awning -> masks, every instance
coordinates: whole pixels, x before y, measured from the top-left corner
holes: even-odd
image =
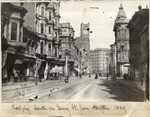
[[[35,56],[24,54],[25,57],[32,58],[37,58]]]
[[[80,69],[79,68],[75,68],[74,66],[74,69],[78,72],[80,72]]]
[[[130,64],[125,64],[122,66],[126,67],[130,67]]]
[[[17,52],[17,50],[13,47],[9,47],[8,46],[7,51],[13,52]]]
[[[53,67],[51,71],[50,69],[50,73],[62,73],[63,69],[63,67],[58,67],[57,64],[54,68]]]

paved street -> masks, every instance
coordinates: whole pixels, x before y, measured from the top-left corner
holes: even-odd
[[[86,77],[88,76],[83,76],[82,79],[77,78],[79,77],[74,78],[70,78],[70,82],[68,83],[66,83],[63,81],[64,80],[51,83],[50,82],[44,85],[38,86],[37,86],[30,88],[27,87],[23,89],[12,90],[6,91],[3,92],[3,96],[4,94],[6,95],[11,94],[17,91],[18,92],[21,94],[16,96],[6,99],[4,97],[3,102],[34,102],[32,103],[39,102],[47,102],[45,103],[52,102],[86,102],[105,101],[143,101],[143,92],[128,85],[122,83],[117,80],[118,81],[107,80],[106,77],[99,77],[99,79],[94,79],[94,75],[90,78]]]

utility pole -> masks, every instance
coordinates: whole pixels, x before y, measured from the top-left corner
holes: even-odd
[[[115,58],[114,62],[115,60],[115,66],[114,64],[115,69],[114,78],[114,80],[116,80],[117,70],[117,55],[116,44],[114,47],[115,52],[114,53],[114,60]]]
[[[67,77],[68,73],[68,56],[69,52],[67,48],[65,53],[66,55],[65,68],[65,74]]]
[[[80,61],[80,72],[79,77],[82,78],[82,60],[81,62],[82,54],[80,49],[79,53],[80,59],[79,57]]]

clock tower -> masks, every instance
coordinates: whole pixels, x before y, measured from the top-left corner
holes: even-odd
[[[82,39],[83,38],[89,38],[90,31],[90,27],[89,23],[85,24],[81,23],[81,29],[80,30]]]
[[[89,60],[90,46],[90,23],[84,24],[86,23],[81,23],[80,26],[80,37],[76,37],[75,42],[79,49],[82,54],[81,60],[79,61],[82,61],[78,63],[80,64],[78,67],[80,66],[81,67],[80,70],[81,68],[83,73],[84,72],[86,74],[90,72],[89,63],[90,63]]]

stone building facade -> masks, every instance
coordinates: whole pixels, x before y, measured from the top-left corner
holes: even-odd
[[[98,48],[94,50],[90,50],[90,61],[91,73],[99,73],[104,76],[109,72],[110,58],[110,50],[106,48]]]
[[[61,49],[59,56],[61,57],[59,57],[62,62],[63,60],[64,64],[66,60],[66,54],[68,57],[68,67],[69,67],[68,71],[70,75],[73,75],[74,74],[73,70],[74,71],[73,69],[75,61],[77,60],[77,55],[76,51],[77,52],[75,47],[75,43],[74,34],[75,32],[73,28],[70,24],[71,23],[66,22],[68,23],[60,23],[60,33],[61,31],[60,36],[60,41],[61,39],[60,51]],[[63,73],[65,74],[65,67]],[[66,52],[68,52],[68,56],[67,54]]]
[[[61,64],[58,59],[59,57],[59,45],[60,47],[59,34],[60,31],[59,26],[59,21],[60,17],[59,10],[60,4],[56,2],[48,2],[50,3],[44,2],[39,2],[35,3],[25,3],[24,6],[27,9],[29,13],[25,16],[25,26],[28,27],[29,27],[37,33],[40,38],[40,40],[38,43],[36,50],[36,55],[37,65],[35,72],[41,72],[39,73],[40,77],[45,77],[44,79],[46,79],[45,75],[43,74],[51,74],[50,71],[56,66]],[[36,76],[37,73],[35,73]]]
[[[129,66],[129,29],[125,26],[127,26],[129,20],[127,18],[124,10],[123,9],[122,3],[119,8],[119,10],[117,16],[115,20],[114,28],[113,30],[115,34],[115,44],[114,42],[116,49],[116,59],[117,65],[116,63],[117,67],[116,65],[117,74],[118,76],[122,76],[124,73],[128,73],[128,69],[129,70],[127,66]]]
[[[23,75],[24,73],[24,67],[23,65],[25,56],[24,54],[26,50],[27,42],[26,44],[23,40],[23,31],[24,17],[27,12],[28,11],[24,8],[22,3],[18,4],[4,3],[1,4],[2,8],[2,18],[6,18],[7,16],[7,20],[2,20],[2,38],[5,38],[8,45],[8,48],[2,51],[2,81],[6,82],[4,81],[16,80],[12,78],[14,74],[14,69],[18,69],[20,70],[20,74]],[[20,67],[21,65],[21,69],[19,69]]]
[[[135,12],[135,14],[133,15],[131,20],[130,20],[128,25],[130,33],[130,59],[129,57],[130,65],[130,76],[132,80],[141,82],[141,85],[144,91],[146,92],[145,99],[149,99],[149,9],[147,8],[142,9],[141,5],[140,7],[139,5],[139,11]]]
[[[75,62],[73,61],[79,61],[77,53],[78,49],[75,45],[74,36],[74,30],[70,23],[61,23],[65,25],[61,25],[59,22],[60,16],[59,12],[60,2],[45,2],[19,3],[3,3],[2,6],[2,33],[1,37],[3,38],[2,44],[3,56],[2,55],[3,63],[2,74],[4,79],[8,79],[9,82],[12,76],[13,78],[13,72],[18,65],[18,70],[22,76],[26,78],[27,75],[36,78],[36,85],[39,78],[41,82],[42,81],[48,78],[58,78],[58,74],[64,71],[63,67],[65,66],[66,49],[70,50],[69,51],[69,76],[74,71],[73,67]],[[68,31],[66,36],[62,29],[64,30],[66,27]]]

